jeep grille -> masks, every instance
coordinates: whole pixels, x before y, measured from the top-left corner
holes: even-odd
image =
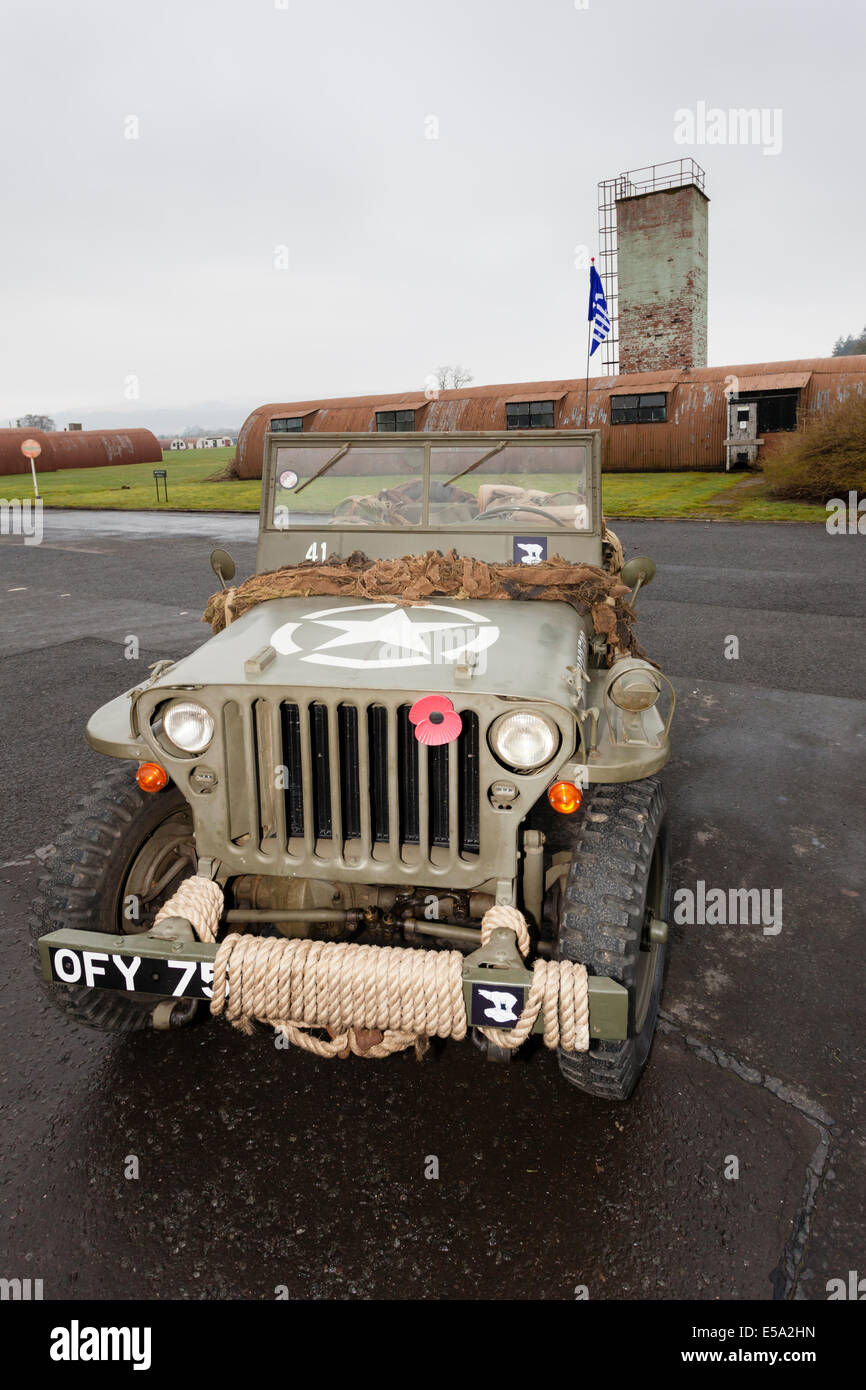
[[[314,857],[351,870],[371,861],[436,868],[476,861],[480,853],[479,717],[472,710],[460,710],[464,726],[458,740],[449,745],[429,748],[419,744],[409,721],[409,704],[350,701],[270,701],[260,698],[247,707],[236,704],[226,711],[229,721],[239,720],[240,745],[256,746],[257,760],[236,761],[227,768],[233,843],[249,844],[249,826],[261,851],[300,864]]]

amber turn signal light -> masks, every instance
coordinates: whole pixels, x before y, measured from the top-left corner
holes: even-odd
[[[578,810],[582,803],[582,792],[575,784],[565,781],[560,781],[549,788],[547,794],[549,803],[555,811],[565,814],[571,814]]]
[[[153,762],[143,762],[136,771],[136,780],[139,787],[144,791],[154,793],[161,791],[167,785],[168,776],[165,770],[159,765]]]

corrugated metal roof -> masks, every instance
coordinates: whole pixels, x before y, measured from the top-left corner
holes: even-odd
[[[611,471],[667,469],[713,469],[723,467],[727,417],[727,392],[737,381],[741,390],[776,389],[776,381],[803,381],[801,404],[805,416],[851,389],[866,391],[866,355],[627,374],[590,378],[588,393],[585,379],[514,383],[443,390],[432,401],[423,400],[424,414],[416,423],[424,431],[506,429],[508,401],[555,400],[557,427],[601,429],[604,469]],[[308,429],[342,432],[374,432],[376,411],[419,407],[418,393],[396,393],[258,406],[247,419],[239,435],[236,458],[238,476],[248,478],[261,477],[264,440],[271,416],[312,414]],[[667,421],[609,425],[610,398],[614,395],[665,392],[669,394]]]

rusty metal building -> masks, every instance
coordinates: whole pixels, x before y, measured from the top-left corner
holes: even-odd
[[[0,476],[30,472],[30,462],[21,454],[20,447],[25,438],[36,439],[43,450],[36,462],[37,471],[42,473],[71,468],[87,468],[162,461],[162,448],[151,430],[140,428],[93,431],[75,430],[45,432],[38,429],[0,429]]]
[[[241,478],[261,477],[264,433],[271,428],[287,432],[407,430],[438,431],[526,428],[600,428],[605,471],[719,470],[725,467],[732,408],[753,403],[761,449],[851,391],[866,392],[866,355],[619,375],[590,379],[587,411],[584,380],[548,381],[442,391],[432,400],[420,392],[266,404],[253,411],[241,428],[236,453],[236,471]]]

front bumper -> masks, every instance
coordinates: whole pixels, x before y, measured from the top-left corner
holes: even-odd
[[[194,941],[175,941],[147,933],[125,936],[61,929],[39,938],[38,947],[43,978],[52,983],[111,989],[127,993],[209,1001],[211,997],[217,944]],[[515,1023],[523,1007],[533,977],[516,954],[500,948],[498,952],[483,948],[466,958],[463,970],[463,987],[468,1026],[485,1022],[479,1015],[479,989],[494,983],[498,992],[509,991],[514,997]],[[625,987],[607,977],[590,976],[588,982],[590,1039],[617,1041],[627,1037],[628,997]],[[533,1032],[543,1031],[543,1010],[534,1024]],[[508,1027],[514,1024],[498,1022],[498,1026]]]

